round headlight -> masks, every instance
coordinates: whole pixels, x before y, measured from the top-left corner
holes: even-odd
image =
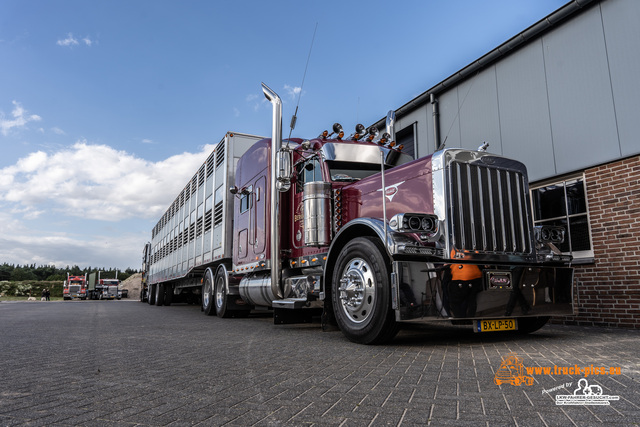
[[[423,217],[421,221],[421,224],[422,230],[427,231],[432,231],[435,229],[435,225],[433,219],[428,217]]]
[[[409,227],[410,229],[415,231],[419,230],[421,225],[421,221],[420,218],[416,217],[411,217],[409,220]]]
[[[542,228],[541,233],[541,237],[543,241],[548,241],[550,238],[550,230],[547,228]]]

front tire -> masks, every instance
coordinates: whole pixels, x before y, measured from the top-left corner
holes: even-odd
[[[359,237],[348,242],[341,251],[338,257],[338,262],[334,271],[331,291],[333,308],[338,325],[346,337],[353,342],[365,344],[381,344],[389,341],[397,334],[399,327],[395,320],[395,314],[391,307],[391,295],[389,265],[383,249],[377,241],[368,237]]]
[[[215,304],[214,285],[214,281],[213,274],[210,268],[207,268],[204,276],[202,288],[202,309],[206,315],[210,316],[216,314]]]

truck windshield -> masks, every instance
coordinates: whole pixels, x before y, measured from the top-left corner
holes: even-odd
[[[331,180],[335,182],[351,182],[360,180],[376,173],[380,172],[380,164],[354,162],[340,161],[325,161],[329,169]]]

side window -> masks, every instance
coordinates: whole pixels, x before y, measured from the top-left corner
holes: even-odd
[[[305,162],[298,164],[296,167],[297,178],[296,183],[296,192],[302,192],[304,184],[308,182],[321,181],[322,179],[322,171],[320,162],[317,158],[313,158]]]
[[[241,195],[240,200],[240,212],[241,214],[249,210],[252,204],[252,194],[253,190],[252,186],[249,186],[246,192]]]
[[[589,224],[588,210],[585,185],[583,175],[562,181],[550,183],[537,187],[532,187],[531,192],[534,222],[535,225],[563,225],[568,232],[564,242],[559,248],[563,253],[572,254],[575,260],[587,262],[593,258],[593,252],[591,234]]]

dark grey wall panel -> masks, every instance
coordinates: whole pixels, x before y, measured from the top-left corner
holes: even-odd
[[[590,9],[543,37],[543,41],[553,143],[557,172],[563,173],[606,162],[620,157],[620,152],[602,24],[599,6]]]
[[[530,179],[534,180],[556,175],[547,94],[542,41],[536,40],[521,50],[515,55],[511,55],[496,65],[501,131],[503,142],[503,155],[517,159],[525,163],[528,169]]]
[[[640,153],[640,2],[636,0],[615,0],[601,3],[602,15],[613,94],[622,157]]]
[[[495,67],[490,67],[458,87],[458,94],[460,113],[460,121],[461,143],[464,148],[476,149],[485,141],[491,144],[488,151],[502,154],[502,143],[500,135],[500,126],[498,114],[498,97],[497,93]]]
[[[577,12],[574,16],[483,69],[481,73],[438,93],[441,140],[449,147],[477,148],[484,140],[490,143],[489,151],[518,159],[526,163],[531,181],[547,179],[640,153],[640,0],[604,0]],[[432,104],[424,104],[398,120],[404,126],[417,120],[418,154],[422,156],[434,151]]]
[[[440,122],[441,142],[445,143],[446,147],[461,147],[460,132],[460,122],[458,112],[459,101],[458,100],[458,87],[454,87],[453,89],[441,94],[439,98]]]

